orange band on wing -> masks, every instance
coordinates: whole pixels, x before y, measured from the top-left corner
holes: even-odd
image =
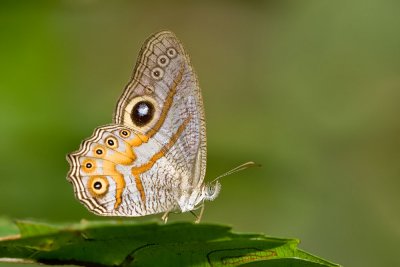
[[[176,93],[177,87],[180,83],[182,79],[184,72],[184,67],[183,62],[180,69],[180,70],[173,82],[173,83],[165,100],[163,106],[160,116],[158,120],[155,124],[146,134],[149,138],[156,134],[163,124],[170,108],[172,104],[175,93]]]
[[[104,161],[103,164],[103,168],[108,169],[111,171],[110,175],[114,180],[116,185],[116,189],[115,202],[114,208],[118,208],[121,203],[122,203],[122,194],[126,184],[124,179],[121,173],[119,173],[116,169],[116,164],[110,161]]]
[[[130,145],[134,147],[138,147],[139,146],[143,143],[147,143],[149,139],[149,136],[142,134],[135,134],[135,135],[132,139],[128,140],[126,140],[129,144]]]
[[[145,206],[145,202],[146,198],[144,189],[139,175],[151,169],[154,164],[168,152],[178,139],[182,133],[185,129],[191,118],[189,115],[183,122],[179,127],[176,133],[172,135],[168,143],[161,148],[160,151],[153,155],[148,162],[138,167],[133,167],[131,170],[132,174],[135,178],[136,185],[137,189],[140,193],[141,198]]]
[[[142,182],[141,181],[140,176],[141,175],[138,174],[134,175],[136,186],[138,191],[139,191],[142,202],[144,205],[145,207],[146,205],[146,198]]]
[[[114,176],[117,187],[116,185],[116,192],[115,203],[114,208],[117,209],[122,202],[122,194],[125,187],[125,181],[122,175],[120,174],[121,175]]]

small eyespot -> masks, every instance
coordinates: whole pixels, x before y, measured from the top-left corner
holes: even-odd
[[[168,65],[170,60],[169,59],[166,55],[160,55],[157,60],[157,64],[161,67],[164,67]]]
[[[113,148],[117,148],[118,146],[118,140],[114,137],[112,136],[110,136],[106,138],[105,142],[108,147]]]
[[[128,138],[131,134],[132,133],[128,130],[124,129],[121,129],[119,133],[122,138]]]
[[[89,190],[93,196],[98,197],[100,197],[107,193],[109,186],[108,180],[104,177],[100,176],[92,176],[88,182],[88,186]]]
[[[150,85],[145,88],[145,92],[146,94],[150,94],[154,93],[154,87]]]
[[[94,171],[96,169],[96,165],[95,161],[94,161],[90,159],[87,159],[83,161],[81,165],[82,170],[86,173],[90,173]]]
[[[167,51],[167,55],[169,58],[173,58],[177,56],[177,52],[174,48],[170,47],[172,48],[168,48]]]
[[[95,147],[94,151],[96,155],[103,156],[105,153],[105,151],[103,147],[99,146],[98,146],[96,147]]]
[[[162,79],[164,75],[164,73],[163,69],[159,68],[160,67],[156,67],[151,71],[151,75],[153,79],[158,80]]]

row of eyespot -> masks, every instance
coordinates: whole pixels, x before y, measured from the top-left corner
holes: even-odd
[[[167,66],[169,64],[170,60],[171,59],[177,56],[177,52],[173,47],[169,48],[168,47],[166,55],[160,55],[157,59],[157,61],[158,67],[153,68],[152,72],[151,70],[151,76],[156,80],[161,80],[159,79],[163,78],[164,72],[163,68]]]
[[[107,192],[109,184],[105,177],[97,176],[93,176],[88,182],[88,187],[90,192],[95,196],[101,196]],[[96,168],[96,162],[90,159],[88,159],[83,162],[83,171],[87,173],[93,172]],[[105,144],[111,148],[115,148],[118,146],[118,142],[116,138],[112,136],[110,136],[105,139]],[[123,129],[119,131],[119,135],[123,138],[128,138],[131,134],[131,132],[127,130]],[[98,146],[95,150],[95,154],[101,155],[104,153],[104,149]]]
[[[111,148],[115,148],[118,147],[118,141],[115,137],[111,136],[110,136],[105,139],[105,141],[106,145]],[[119,131],[119,135],[123,138],[128,138],[131,134],[131,132],[127,130],[123,129]],[[103,152],[99,150],[98,152],[96,149],[96,154],[97,154],[101,155]]]
[[[115,137],[111,136],[110,136],[105,139],[105,143],[108,147],[113,148],[117,148],[118,146],[118,141]],[[124,129],[119,131],[119,135],[123,138],[128,138],[131,134],[131,132],[127,130]],[[101,155],[104,154],[104,150],[102,147],[98,147],[94,150],[97,155]],[[89,166],[88,168],[90,168]]]
[[[116,148],[118,146],[118,142],[116,138],[112,136],[110,136],[105,139],[105,143],[108,147],[112,148]],[[86,172],[90,172],[90,168],[91,170],[93,166],[94,167],[95,163],[90,160],[86,160],[83,164],[86,168],[84,168],[85,173]],[[123,138],[128,138],[131,134],[131,132],[125,129],[123,129],[119,131],[119,135]],[[94,151],[97,155],[101,155],[104,154],[104,150],[103,148],[98,146],[98,147],[95,148]]]

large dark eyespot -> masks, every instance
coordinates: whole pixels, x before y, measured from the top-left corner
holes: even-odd
[[[139,101],[139,102],[135,104],[132,110],[131,114],[131,118],[134,124],[138,126],[143,126],[150,122],[152,119],[155,111],[154,107],[152,103],[148,101]]]

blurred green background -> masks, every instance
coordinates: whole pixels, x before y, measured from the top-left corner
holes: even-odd
[[[65,0],[61,1],[2,1],[0,5],[0,89],[1,143],[0,214],[16,218],[32,218],[56,221],[74,221],[99,218],[91,214],[74,198],[72,187],[65,179],[68,168],[64,154],[77,149],[82,139],[88,137],[96,126],[110,123],[115,104],[130,76],[142,43],[150,34],[161,29],[171,29],[181,39],[190,55],[203,91],[207,121],[208,145],[208,180],[245,161],[252,160],[262,164],[262,168],[248,170],[222,180],[223,187],[220,196],[206,207],[204,221],[232,225],[236,231],[261,232],[274,236],[298,238],[302,240],[301,248],[346,266],[399,266],[398,245],[400,238],[400,163],[400,33],[400,1],[288,1],[152,1],[141,3],[126,1]],[[171,220],[193,220],[192,215],[171,215]],[[150,220],[160,216],[149,216],[138,220]]]

